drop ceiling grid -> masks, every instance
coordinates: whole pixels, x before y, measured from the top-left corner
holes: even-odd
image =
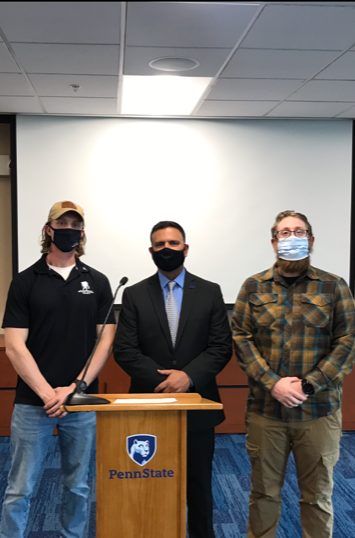
[[[92,114],[99,113],[110,115],[117,112],[116,105],[112,106],[112,98],[117,99],[120,15],[120,3],[101,2],[81,3],[77,2],[61,3],[4,3],[0,4],[0,25],[8,46],[23,71],[21,90],[14,84],[11,103],[15,106],[14,95],[31,93],[38,101],[43,110],[39,110],[26,100],[29,112],[46,112],[51,113],[64,112],[75,113],[77,104],[77,113]],[[79,83],[81,95],[77,97],[69,85]],[[0,72],[0,95],[4,93],[1,89],[7,81]],[[5,55],[8,64],[14,62],[8,50]],[[0,55],[0,71],[4,68]],[[18,105],[23,112],[23,107],[17,99]],[[22,89],[25,84],[28,88],[27,92]],[[21,5],[21,17],[17,16]],[[43,97],[49,97],[45,104]],[[63,103],[65,96],[69,101]],[[0,107],[3,106],[0,97]],[[59,98],[54,101],[51,97]]]
[[[163,2],[127,2],[126,37],[125,47],[120,51],[121,3],[117,2],[0,2],[0,112],[18,112],[43,113],[34,101],[38,98],[47,112],[57,114],[76,114],[84,114],[118,115],[113,105],[116,100],[120,57],[124,59],[123,74],[144,76],[156,73],[148,64],[151,59],[169,56],[184,56],[196,58],[201,64],[194,72],[177,73],[186,76],[215,77],[260,7],[264,8],[242,41],[196,113],[196,117],[237,117],[278,117],[299,117],[300,113],[311,114],[313,109],[315,117],[348,117],[355,112],[355,51],[354,42],[355,12],[354,3],[340,4],[288,3],[278,4],[263,2],[247,4],[208,2],[195,3]],[[80,93],[74,94],[70,88],[72,82],[82,86]],[[7,48],[8,44],[24,74],[20,71]]]
[[[302,34],[305,21],[314,23],[318,28],[318,32],[328,24],[332,28],[333,19],[348,33],[341,46],[347,45],[347,50],[353,47],[353,41],[352,25],[343,26],[345,16],[354,21],[355,11],[353,7],[348,7],[345,11],[341,11],[337,8],[321,12],[326,15],[320,22],[319,17],[321,6],[312,7],[304,6],[288,6],[287,12],[285,6],[268,6],[259,19],[255,23],[224,72],[215,87],[215,93],[211,92],[207,99],[215,99],[219,89],[218,85],[223,78],[232,77],[238,74],[238,55],[249,57],[249,63],[244,61],[244,73],[264,80],[260,80],[261,85],[265,84],[266,79],[277,78],[296,78],[293,69],[295,58],[298,62],[298,78],[306,75],[307,80],[301,82],[300,87],[289,94],[280,99],[266,115],[277,115],[279,109],[281,117],[285,115],[284,110],[288,109],[291,116],[310,115],[311,103],[303,107],[303,111],[308,110],[300,114],[301,107],[293,106],[291,113],[291,105],[284,105],[283,110],[279,108],[282,103],[294,98],[294,94],[298,94],[303,85],[307,86],[317,74],[321,77],[326,68],[337,63],[337,57],[341,63],[344,51],[339,49],[339,42],[333,41],[332,47],[338,47],[338,51],[331,50],[325,51],[319,50],[325,46],[323,41],[308,41],[308,46],[320,49],[304,51],[304,46],[299,37],[304,38]],[[345,110],[349,110],[349,104],[343,104],[331,107],[324,102],[320,107],[314,107],[314,116],[320,116],[320,111],[327,116],[336,116]],[[344,90],[346,95],[342,97],[333,94],[321,99],[314,97],[313,101],[336,101],[355,100],[355,93],[351,94],[350,87]],[[298,60],[307,53],[307,61],[313,60],[313,74],[310,68],[307,74],[305,63]],[[250,59],[264,72],[251,72]],[[284,14],[283,25],[277,25],[278,18],[276,12]],[[276,56],[283,58],[285,65],[275,62]],[[235,95],[238,99],[238,85],[234,86]],[[260,60],[263,56],[268,62],[268,66]],[[299,17],[301,11],[309,17]],[[270,98],[264,93],[261,98]],[[313,39],[317,32],[311,32]],[[262,49],[253,49],[256,45]],[[240,77],[244,74],[241,68]],[[280,43],[285,47],[282,51]],[[343,89],[340,85],[338,92]],[[244,86],[244,93],[248,89]],[[289,69],[286,68],[289,60]],[[305,96],[304,101],[309,100]],[[331,49],[328,44],[326,48]],[[253,95],[251,91],[251,100]]]

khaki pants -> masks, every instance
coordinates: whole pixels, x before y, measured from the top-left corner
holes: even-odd
[[[281,491],[284,481],[288,457],[292,449],[296,464],[298,483],[301,495],[300,504],[303,538],[331,538],[333,525],[333,512],[331,498],[333,486],[333,471],[339,456],[339,446],[341,435],[341,409],[332,415],[309,421],[292,423],[269,419],[254,413],[246,413],[247,448],[252,464],[248,527],[247,534],[248,538],[274,538],[281,513]]]

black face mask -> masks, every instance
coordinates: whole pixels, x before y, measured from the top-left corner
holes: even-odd
[[[80,241],[81,237],[82,230],[73,229],[69,228],[59,229],[55,229],[50,226],[50,227],[54,232],[54,236],[52,241],[59,250],[63,252],[70,252],[76,248]]]
[[[168,272],[174,271],[184,263],[185,255],[184,256],[185,249],[180,250],[176,250],[168,248],[164,248],[160,250],[152,252],[153,260],[157,267],[163,271]]]

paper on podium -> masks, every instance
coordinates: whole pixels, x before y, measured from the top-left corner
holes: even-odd
[[[133,399],[135,398],[131,398],[129,399],[117,399],[112,403],[117,404],[125,404],[123,403],[130,404],[158,403],[162,404],[163,403],[172,403],[177,401],[177,399],[173,398],[141,398]]]

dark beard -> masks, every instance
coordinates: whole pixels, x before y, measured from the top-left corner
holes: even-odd
[[[286,260],[282,259],[277,256],[277,260],[276,265],[280,268],[282,273],[302,275],[302,274],[306,273],[310,266],[310,257],[305,258],[301,260],[293,261]]]

